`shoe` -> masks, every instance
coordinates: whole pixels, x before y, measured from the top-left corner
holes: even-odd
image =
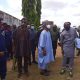
[[[7,80],[5,79],[0,79],[3,80]]]
[[[80,53],[79,53],[75,56],[80,56]]]
[[[60,73],[61,75],[65,73],[65,69],[61,69]]]
[[[28,64],[31,65],[31,60],[30,58]]]
[[[49,72],[50,74],[51,71],[46,69],[45,72]]]
[[[70,78],[71,77],[73,77],[73,74],[71,70],[69,73]]]
[[[29,67],[30,66],[33,64],[29,63]]]
[[[24,76],[25,74],[28,78],[29,76],[29,72],[24,72]]]
[[[18,77],[19,79],[22,75],[20,72],[18,75]]]
[[[46,76],[49,76],[49,73],[44,71],[42,71],[41,70],[40,75]]]

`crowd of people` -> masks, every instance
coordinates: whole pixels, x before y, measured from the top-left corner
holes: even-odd
[[[80,53],[80,41],[79,37],[76,32],[77,30],[71,27],[71,23],[69,22],[65,22],[64,24],[64,28],[61,33],[59,31],[57,27],[57,25],[49,25],[45,23],[44,23],[40,26],[38,31],[36,31],[34,26],[32,23],[31,25],[29,24],[27,19],[25,18],[24,17],[21,21],[21,25],[18,27],[14,26],[16,25],[11,26],[7,24],[2,22],[2,20],[4,19],[0,18],[0,74],[1,80],[6,80],[7,64],[7,60],[9,60],[13,59],[14,63],[13,64],[13,69],[15,69],[15,65],[17,64],[18,74],[18,78],[20,78],[24,71],[24,74],[29,75],[28,67],[33,63],[36,64],[38,64],[38,66],[40,70],[40,74],[45,76],[49,76],[50,74],[50,72],[48,68],[49,64],[50,63],[55,61],[56,60],[56,56],[57,42],[61,48],[63,57],[62,67],[60,73],[60,74],[64,74],[67,68],[69,70],[69,74],[72,78],[73,74],[74,57],[75,55],[75,46],[78,50],[78,56]],[[38,59],[36,62],[36,48],[38,51]]]

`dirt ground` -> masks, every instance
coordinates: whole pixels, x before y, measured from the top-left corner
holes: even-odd
[[[68,80],[68,73],[67,71],[64,75],[60,75],[59,72],[61,68],[62,56],[61,52],[60,47],[58,47],[57,52],[57,56],[55,62],[51,63],[49,67],[50,71],[51,71],[50,76],[46,77],[45,76],[41,76],[39,73],[38,65],[33,64],[30,66],[29,67],[29,74],[30,74],[28,78],[26,75],[24,75],[19,79],[17,77],[17,70],[13,71],[15,70],[12,70],[12,61],[8,61],[7,68],[8,66],[7,76],[7,80],[64,80]],[[69,78],[69,80],[80,80],[80,55],[79,57],[75,57],[74,62],[74,68],[73,72],[74,74],[72,78]]]

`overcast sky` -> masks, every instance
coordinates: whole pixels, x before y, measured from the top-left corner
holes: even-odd
[[[46,20],[55,21],[53,22],[59,26],[62,26],[65,21],[69,21],[73,24],[71,25],[76,25],[77,27],[80,23],[80,0],[42,0],[42,10],[41,21]],[[2,10],[20,19],[22,18],[21,11],[21,0],[0,0],[0,10]]]

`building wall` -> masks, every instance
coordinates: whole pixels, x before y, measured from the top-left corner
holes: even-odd
[[[48,25],[53,25],[54,23],[55,22],[51,21],[46,20],[42,22],[42,24],[46,23]]]
[[[20,25],[21,21],[18,19],[2,11],[0,11],[0,17],[3,18],[3,22],[9,24],[7,25],[12,25],[10,26],[15,25],[18,27]]]

